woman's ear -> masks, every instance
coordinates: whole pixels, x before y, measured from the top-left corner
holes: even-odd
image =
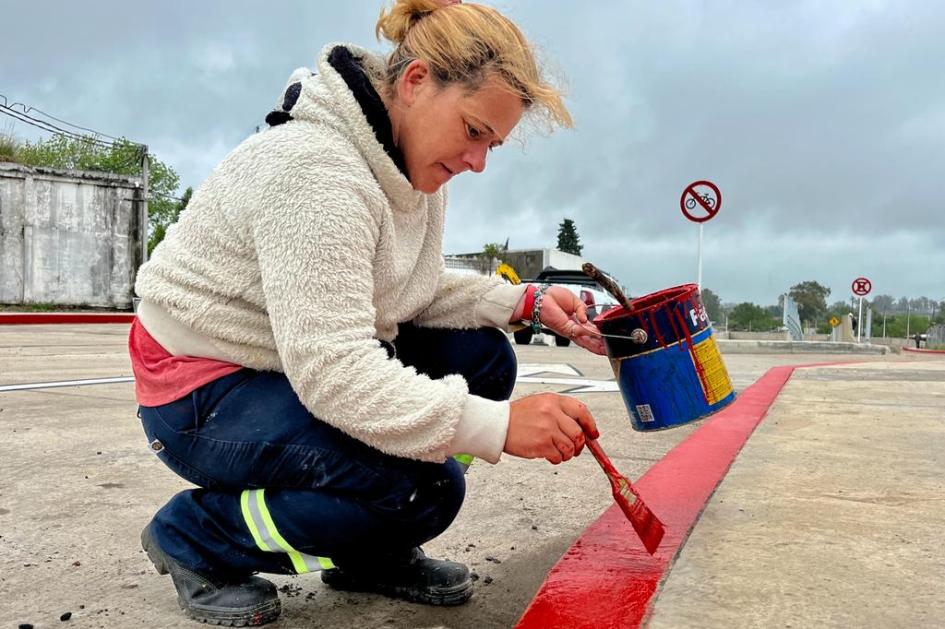
[[[414,59],[405,69],[398,82],[397,92],[400,100],[407,106],[414,104],[421,93],[428,88],[432,81],[432,77],[428,65],[425,61],[418,59]]]

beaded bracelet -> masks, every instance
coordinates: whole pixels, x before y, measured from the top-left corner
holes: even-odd
[[[532,307],[531,326],[533,332],[537,334],[541,332],[540,313],[544,292],[551,287],[545,283],[537,288],[534,294],[534,302]]]

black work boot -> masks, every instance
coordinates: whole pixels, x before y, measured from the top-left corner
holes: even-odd
[[[461,605],[472,596],[473,588],[470,572],[465,565],[455,562],[427,558],[420,548],[413,548],[408,562],[391,565],[383,562],[369,566],[347,567],[338,567],[320,572],[322,581],[334,589],[341,590],[379,593],[390,597],[403,599],[413,602],[441,606]]]
[[[232,582],[214,580],[198,574],[182,566],[161,549],[152,535],[150,524],[143,529],[141,536],[142,547],[160,574],[170,574],[178,594],[178,605],[194,620],[211,624],[235,627],[258,626],[275,620],[280,615],[281,607],[275,585],[262,578],[251,576]]]

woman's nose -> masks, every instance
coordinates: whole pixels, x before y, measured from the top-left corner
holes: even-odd
[[[488,150],[488,147],[483,145],[476,145],[469,148],[463,156],[463,160],[470,170],[476,173],[480,173],[484,171],[486,164],[486,158]]]

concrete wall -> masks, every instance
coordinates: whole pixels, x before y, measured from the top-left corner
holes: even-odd
[[[713,323],[713,333],[717,339],[738,340],[760,340],[783,341],[789,340],[787,332],[761,332],[733,331],[725,332],[723,328]],[[831,335],[827,334],[808,333],[804,335],[804,341],[829,341]]]
[[[141,256],[137,197],[141,195],[140,180],[100,173],[32,168],[0,162],[0,303],[11,304],[49,303],[59,305],[127,308],[131,307],[134,278]]]
[[[545,266],[551,266],[560,270],[581,270],[583,263],[587,261],[579,256],[554,249],[546,250],[548,254],[548,259]]]

